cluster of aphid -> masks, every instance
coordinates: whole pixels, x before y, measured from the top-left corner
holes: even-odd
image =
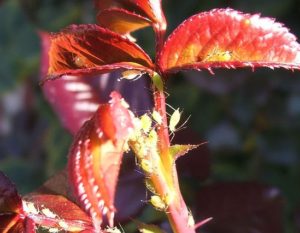
[[[23,206],[24,212],[38,223],[39,222],[47,221],[51,226],[47,227],[41,226],[44,228],[48,230],[48,232],[52,233],[56,233],[61,231],[76,232],[80,231],[84,229],[84,227],[82,227],[80,222],[71,224],[68,222],[62,219],[48,208],[42,205],[39,207],[35,207],[34,203],[25,201],[23,201]]]
[[[233,51],[227,50],[223,50],[216,48],[214,48],[205,55],[203,59],[199,59],[203,62],[216,61],[229,61],[237,58],[237,56]]]
[[[154,110],[150,113],[146,113],[139,118],[134,118],[135,130],[129,140],[129,145],[133,150],[137,157],[137,164],[144,172],[146,176],[145,183],[147,188],[152,194],[150,198],[147,202],[151,204],[156,210],[167,212],[169,205],[175,200],[176,191],[169,187],[162,193],[157,191],[150,176],[165,177],[160,174],[164,172],[164,167],[158,149],[158,141],[159,139],[156,130],[160,127],[165,127],[164,125],[163,118],[158,111]],[[179,109],[175,109],[171,106],[167,104],[167,106],[173,110],[173,114],[168,114],[169,118],[168,129],[172,140],[176,132],[184,127],[189,119],[188,117],[180,126],[179,124],[182,113]],[[138,71],[124,71],[120,79],[124,79],[135,80],[141,77],[145,73]],[[194,228],[195,224],[192,214],[189,212],[187,223],[188,227]],[[154,84],[158,90],[162,84],[159,74],[157,80],[153,80]]]
[[[148,114],[145,114],[139,118],[135,118],[135,132],[131,138],[129,143],[131,147],[134,151],[139,161],[139,165],[146,174],[150,174],[154,173],[156,169],[152,166],[155,164],[157,165],[157,163],[160,159],[157,149],[158,137],[156,132],[155,127],[151,118]]]
[[[157,127],[162,127],[163,123],[163,119],[161,115],[155,110],[153,110],[152,113],[145,114],[135,120],[135,132],[131,138],[129,143],[136,155],[138,160],[137,162],[139,166],[144,172],[146,175],[146,186],[151,193],[153,194],[148,202],[152,204],[156,209],[162,211],[166,211],[170,203],[173,201],[175,192],[170,190],[164,194],[159,195],[152,182],[150,177],[157,175],[163,172],[164,168],[158,151],[158,137],[156,131]],[[184,124],[178,128],[176,128],[180,120],[181,114],[180,109],[176,109],[170,116],[168,129],[172,135],[178,130],[183,127],[186,122],[182,123]]]

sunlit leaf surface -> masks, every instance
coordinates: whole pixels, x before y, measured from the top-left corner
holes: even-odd
[[[98,73],[106,73],[110,71],[122,68],[128,69],[143,70],[151,69],[153,65],[151,60],[145,52],[139,47],[137,45],[122,37],[118,34],[103,28],[96,25],[72,25],[60,33],[52,35],[49,53],[49,62],[48,77],[53,78],[68,74],[76,74],[80,75]]]
[[[164,14],[162,10],[161,1],[162,0],[127,0],[133,4],[136,4],[150,19],[156,24],[159,29],[165,30],[166,28],[166,22]]]
[[[98,23],[102,26],[108,28],[113,31],[123,35],[131,32],[151,25],[151,21],[144,17],[132,12],[122,9],[114,8],[112,9],[107,9],[100,12],[97,17]]]
[[[139,214],[146,203],[135,201],[137,200],[141,200],[145,197],[144,176],[134,170],[135,168],[135,162],[133,156],[130,155],[125,157],[121,167],[120,175],[119,180],[117,186],[117,190],[115,200],[115,204],[117,211],[115,219],[116,222],[120,222],[131,221],[131,219]],[[69,188],[68,175],[67,169],[64,169],[52,177],[43,184],[37,191],[38,194],[46,194],[50,196],[49,194],[54,194],[59,196],[61,195],[66,197],[70,200],[74,200],[74,197]],[[136,198],[132,199],[133,194]],[[36,194],[33,199],[36,199]],[[84,220],[83,217],[79,219]]]
[[[166,30],[166,20],[163,11],[162,12],[161,0],[110,0],[104,1],[100,0],[96,0],[95,3],[96,7],[101,11],[108,9],[118,10],[116,11],[124,10],[128,10],[132,15],[131,17],[127,16],[118,17],[119,20],[123,21],[122,23],[128,26],[131,21],[132,23],[133,15],[137,15],[134,18],[135,23],[137,19],[142,17],[148,19],[156,30]],[[135,30],[140,28],[135,28],[133,27],[129,30],[127,32]],[[109,27],[110,23],[103,26]],[[117,17],[114,14],[113,17]]]
[[[159,63],[163,71],[169,72],[184,69],[209,69],[219,67],[231,68],[238,67],[282,67],[292,69],[300,69],[300,46],[296,41],[296,37],[280,24],[269,18],[262,18],[258,14],[252,15],[246,14],[230,9],[216,9],[211,11],[198,14],[191,17],[182,23],[168,38],[160,54]]]
[[[107,215],[109,223],[112,227],[113,223],[115,210],[114,202],[115,192],[117,182],[123,153],[124,149],[124,145],[129,134],[133,130],[132,119],[132,115],[129,111],[124,101],[117,92],[113,92],[109,104],[100,105],[99,109],[91,120],[86,122],[75,138],[72,148],[70,152],[68,165],[70,181],[78,201],[93,219],[93,223],[96,230],[99,228],[103,220],[103,216]]]

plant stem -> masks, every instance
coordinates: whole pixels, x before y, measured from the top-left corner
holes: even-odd
[[[173,156],[169,154],[170,143],[168,125],[166,110],[165,95],[163,90],[159,90],[153,85],[154,101],[154,106],[155,110],[159,113],[162,118],[162,123],[157,127],[158,141],[158,146],[160,157],[162,164],[163,168],[163,172],[157,175],[162,177],[158,178],[157,176],[150,177],[156,189],[159,193],[162,198],[166,192],[171,192],[172,195],[174,195],[174,199],[169,203],[166,212],[169,221],[174,233],[195,233],[194,227],[188,225],[189,219],[191,217],[187,207],[184,201],[180,191],[177,172]]]
[[[168,156],[170,144],[168,127],[168,123],[166,115],[166,109],[165,96],[163,91],[155,90],[154,91],[154,106],[155,110],[159,113],[162,118],[162,123],[161,125],[157,127],[157,131],[159,139],[158,145],[161,153],[163,154],[163,157],[170,157]],[[166,161],[162,160],[168,164],[169,164],[168,160],[170,159],[166,158]]]

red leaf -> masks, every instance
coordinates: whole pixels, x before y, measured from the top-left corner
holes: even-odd
[[[145,194],[144,177],[140,174],[134,171],[136,165],[133,156],[125,156],[120,173],[120,178],[118,182],[117,190],[115,200],[115,205],[117,210],[115,221],[120,222],[129,221],[139,213],[144,205],[144,202],[140,202],[136,200],[142,200],[145,198]],[[67,170],[65,169],[55,175],[45,182],[37,191],[37,193],[42,194],[50,194],[61,195],[66,196],[69,200],[73,200],[74,196],[69,191],[69,183],[67,177]],[[133,194],[135,198],[132,198]]]
[[[122,156],[127,138],[129,134],[133,129],[132,120],[132,113],[130,113],[121,97],[117,92],[112,92],[109,104],[100,105],[98,110],[92,119],[85,123],[75,139],[70,152],[68,166],[70,179],[75,195],[80,203],[92,218],[95,229],[99,229],[101,222],[102,224],[103,215],[107,215],[110,225],[113,225],[114,213],[115,213],[114,200],[116,185],[120,168]]]
[[[35,233],[36,231],[36,225],[34,220],[29,218],[25,218],[24,221],[24,223],[25,233]]]
[[[73,134],[77,133],[80,128],[86,120],[90,119],[97,109],[100,103],[107,102],[109,94],[114,90],[119,91],[130,105],[132,109],[142,114],[144,109],[148,109],[152,108],[152,104],[149,93],[143,90],[148,84],[146,79],[142,78],[135,81],[134,85],[126,80],[121,80],[117,79],[121,76],[121,72],[113,72],[115,73],[93,76],[85,78],[65,75],[59,79],[44,83],[42,87],[45,96],[52,106],[60,118],[62,125],[66,128]],[[41,78],[46,76],[49,68],[49,59],[50,35],[45,32],[39,32],[41,40],[42,51],[41,58]]]
[[[233,68],[236,67],[282,67],[292,69],[300,69],[300,46],[296,41],[295,36],[279,23],[274,22],[274,20],[269,18],[262,18],[257,15],[244,14],[240,12],[229,9],[216,9],[211,11],[198,14],[191,17],[185,21],[170,35],[161,52],[159,58],[159,65],[164,72],[170,72],[182,69],[199,69],[204,68],[209,69],[217,67]]]
[[[96,85],[92,85],[94,79],[90,78],[86,79],[74,76],[70,76],[66,75],[57,80],[51,82],[47,82],[42,85],[43,92],[46,98],[50,103],[60,118],[62,125],[66,128],[73,134],[77,132],[86,120],[90,118],[96,110],[101,100],[97,93],[102,92],[103,86],[100,90]],[[40,75],[41,79],[46,76],[49,68],[49,51],[51,42],[50,35],[46,32],[39,32],[42,50],[41,57]]]
[[[106,9],[113,8],[118,8],[130,11],[142,16],[150,20],[152,23],[155,29],[161,31],[165,31],[166,29],[166,21],[162,8],[161,4],[161,0],[118,0],[103,0],[105,1],[100,0],[96,0],[95,3],[96,7],[101,10],[100,11],[100,12]],[[123,17],[124,23],[128,19],[124,18]]]
[[[97,16],[98,23],[102,26],[107,28],[117,33],[124,35],[136,30],[149,26],[150,26],[151,22],[151,21],[144,17],[132,12],[123,9],[115,8],[111,8],[113,9],[108,9],[101,11],[100,12]]]
[[[154,28],[155,27],[160,30],[166,30],[166,20],[163,11],[162,12],[161,0],[129,0],[127,1],[135,5],[139,8],[151,19],[154,24]]]
[[[56,78],[67,74],[82,75],[87,74],[106,73],[110,71],[122,68],[147,71],[150,73],[153,66],[152,61],[144,51],[139,47],[125,38],[122,37],[118,34],[103,28],[96,25],[72,25],[60,33],[54,34],[51,38],[51,44],[49,52],[49,63],[48,78]]]
[[[199,219],[205,219],[209,217],[214,219],[204,226],[207,231],[217,233],[248,233],[252,232],[263,233],[269,232],[276,233],[282,233],[282,198],[278,189],[255,183],[220,183],[202,187],[198,194],[196,202],[197,212]]]
[[[22,200],[14,186],[7,177],[0,172],[0,220],[1,232],[6,233],[17,233],[21,232],[28,233],[35,233],[36,225],[39,225],[48,228],[55,228],[72,232],[82,230],[91,230],[92,226],[90,218],[76,205],[62,196],[54,195],[41,195],[33,194],[29,195]]]
[[[37,194],[31,194],[24,198],[26,200],[24,205],[27,205],[26,211],[28,216],[37,224],[47,228],[56,228],[64,231],[77,232],[83,230],[91,230],[93,229],[90,217],[85,214],[78,206],[62,196],[57,195]],[[27,228],[30,226],[27,220]]]

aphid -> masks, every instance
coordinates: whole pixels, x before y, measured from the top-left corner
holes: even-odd
[[[161,117],[160,113],[155,110],[153,110],[152,114],[152,118],[156,121],[158,125],[161,125],[162,123],[162,115]]]
[[[180,130],[181,130],[188,121],[190,117],[190,116],[179,126],[177,128],[177,126],[180,121],[181,116],[182,112],[179,111],[179,107],[178,109],[176,109],[170,117],[169,124],[169,129],[172,135],[173,134],[177,131]]]
[[[195,221],[193,216],[190,210],[189,209],[188,218],[188,222],[187,223],[188,227],[193,228],[195,225]]]
[[[34,203],[30,202],[23,201],[23,203],[22,201],[24,211],[29,214],[35,214],[35,215],[39,214],[39,211],[36,207],[35,209]]]
[[[152,197],[151,195],[150,202],[157,210],[161,211],[165,211],[167,208],[167,207],[166,203],[162,200],[160,196],[156,195],[153,195]]]
[[[173,193],[168,193],[164,195],[163,200],[168,207],[172,202],[173,202],[175,194],[172,192]]]
[[[162,233],[165,231],[162,231],[159,227],[155,225],[151,225],[141,224],[139,227],[139,232],[142,233]]]
[[[146,73],[138,70],[127,70],[121,73],[123,74],[121,74],[122,76],[117,80],[120,81],[123,79],[131,80],[134,81],[138,79],[144,75]]]
[[[146,172],[151,174],[153,172],[153,168],[151,163],[150,161],[146,159],[142,159],[140,163],[141,168]]]
[[[149,142],[149,146],[153,148],[155,148],[157,144],[158,138],[158,136],[155,130],[153,129],[149,132],[148,137],[147,143],[148,142]]]
[[[170,117],[169,124],[169,129],[171,132],[175,132],[177,124],[179,123],[181,116],[182,112],[179,111],[179,109],[176,109]]]
[[[69,225],[65,222],[66,221],[60,220],[58,223],[59,226],[65,230],[68,230],[69,229]]]
[[[53,218],[57,218],[57,215],[52,212],[52,211],[47,208],[42,209],[41,211],[46,217]]]
[[[141,125],[141,127],[144,132],[145,133],[147,134],[150,130],[152,125],[152,121],[150,117],[146,114],[145,114],[143,115],[142,115],[140,119]]]
[[[68,228],[66,229],[64,227],[64,230],[66,230],[69,232],[81,232],[82,231],[87,227],[83,226],[78,226],[72,225],[74,226],[68,226]]]
[[[104,230],[108,233],[121,233],[121,231],[116,227],[109,228],[109,227]]]
[[[220,57],[221,59],[219,60],[224,61],[230,61],[231,60],[233,56],[233,52],[231,51],[226,51],[222,53]]]
[[[225,51],[219,52],[221,51],[217,51],[212,55],[214,60],[219,61],[230,61],[233,57],[233,52],[231,51]]]
[[[217,48],[215,48],[211,50],[213,51],[208,52],[204,58],[203,57],[202,61],[220,61],[218,62],[225,61],[223,62],[235,60],[240,60],[237,54],[232,51],[228,50],[221,50]]]
[[[59,229],[57,228],[50,228],[47,230],[51,233],[55,233],[59,232]]]
[[[145,141],[144,137],[138,136],[136,139],[136,141],[130,145],[134,147],[134,150],[138,158],[142,159],[143,158],[147,155],[148,149],[145,145]]]
[[[175,111],[170,116],[169,121],[169,125],[168,127],[170,131],[170,134],[173,135],[172,138],[174,137],[175,133],[176,132],[184,128],[184,127],[188,121],[190,117],[190,116],[179,126],[177,128],[178,123],[180,122],[182,111],[179,111],[179,108],[175,109],[170,105],[168,104],[166,105]]]
[[[77,56],[77,54],[74,58],[74,62],[76,66],[80,68],[85,67],[86,67],[87,63],[86,64],[86,59],[85,57]]]
[[[153,193],[157,192],[155,190],[155,188],[153,182],[152,183],[151,179],[145,179],[145,185],[148,190]]]

